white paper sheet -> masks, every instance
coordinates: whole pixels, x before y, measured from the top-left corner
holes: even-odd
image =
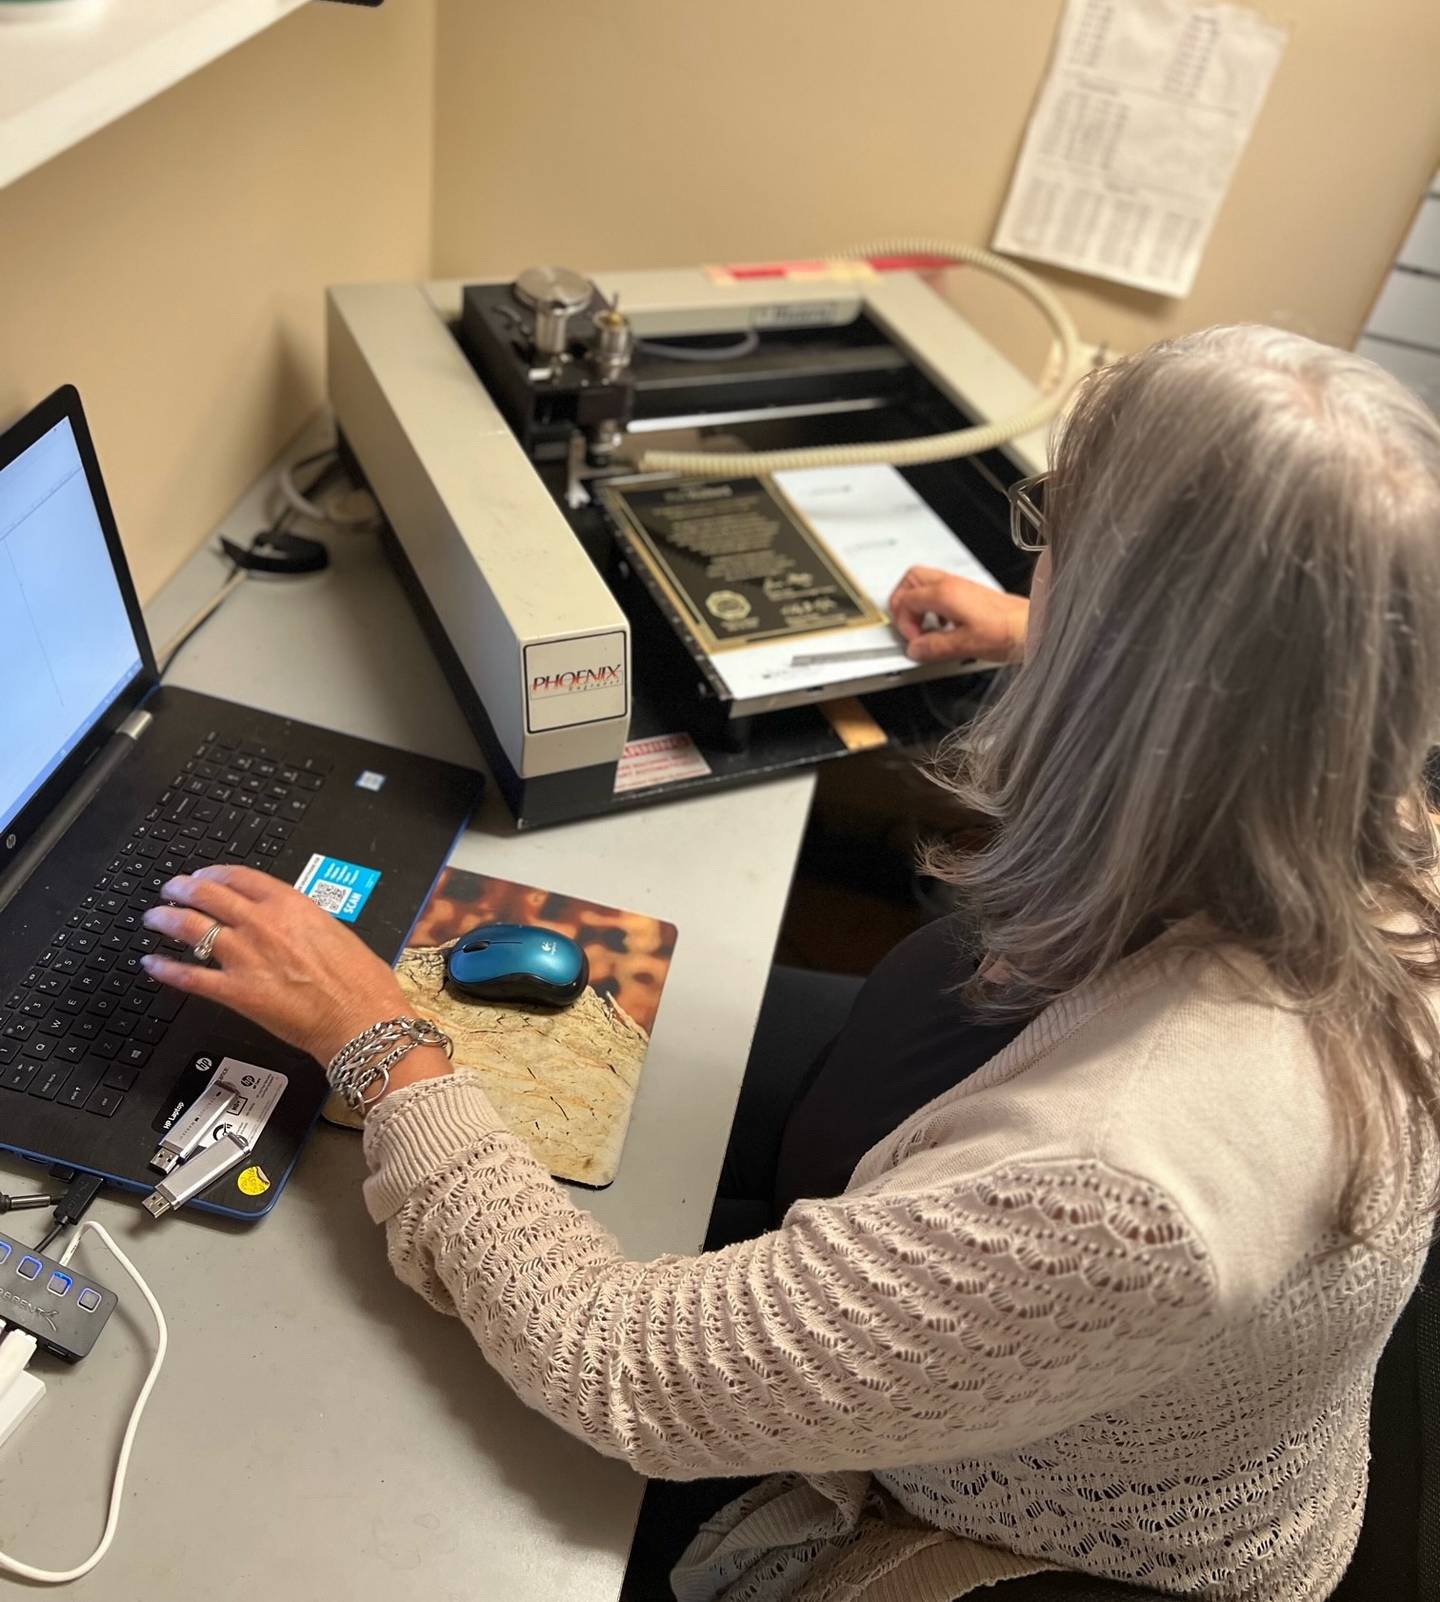
[[[1193,4],[1190,0],[1067,0],[1050,69],[1037,100],[993,242],[995,249],[1175,297],[1190,293],[1209,234],[1284,47],[1287,32],[1242,6]]]
[[[928,564],[996,588],[1001,586],[895,468],[884,466],[827,468],[778,473],[774,480],[788,500],[808,519],[874,604],[885,610],[895,586],[910,566]],[[888,623],[781,640],[714,654],[712,661],[736,700],[843,683],[880,674],[907,672],[914,668],[896,631]],[[803,659],[819,655],[830,660],[809,664]]]

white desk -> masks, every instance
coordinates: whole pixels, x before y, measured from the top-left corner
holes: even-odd
[[[321,1126],[272,1217],[251,1229],[181,1215],[155,1224],[132,1202],[102,1198],[93,1213],[117,1235],[158,1294],[171,1325],[171,1353],[138,1438],[120,1531],[107,1561],[64,1594],[76,1602],[307,1602],[326,1597],[356,1602],[613,1602],[644,1482],[524,1408],[490,1372],[458,1323],[439,1317],[393,1279],[360,1200],[361,1156],[355,1135]],[[580,1197],[636,1257],[695,1250],[701,1241],[814,781],[803,775],[763,786],[517,837],[494,789],[454,859],[461,865],[652,913],[675,922],[680,936],[618,1178],[609,1191]],[[372,536],[336,535],[332,570],[308,579],[245,583],[177,661],[171,682],[451,760],[480,765],[474,743]],[[0,1456],[0,1548],[54,1569],[79,1561],[98,1538],[116,1442],[151,1349],[148,1317],[104,1250],[87,1242],[85,1259],[125,1303],[95,1353],[75,1370],[40,1361],[51,1394]],[[221,564],[202,552],[149,608],[153,635],[162,642],[223,576]],[[2,1163],[0,1188],[35,1190],[40,1170]],[[38,1239],[48,1213],[0,1220],[24,1239]],[[246,538],[260,525],[254,497],[226,525]],[[0,1596],[21,1596],[19,1583],[0,1577]]]

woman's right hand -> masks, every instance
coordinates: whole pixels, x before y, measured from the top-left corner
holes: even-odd
[[[1013,662],[1023,657],[1029,610],[1029,600],[932,567],[914,566],[904,573],[888,604],[895,625],[907,644],[907,655],[916,662],[928,663],[962,659],[996,662]],[[941,627],[925,629],[927,615],[940,621]]]

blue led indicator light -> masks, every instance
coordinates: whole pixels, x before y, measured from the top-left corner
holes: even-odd
[[[0,1264],[3,1264],[11,1254],[12,1248],[8,1242],[0,1241]]]
[[[61,1297],[67,1294],[73,1283],[72,1277],[65,1273],[58,1271],[53,1271],[47,1284],[47,1288],[51,1293]]]

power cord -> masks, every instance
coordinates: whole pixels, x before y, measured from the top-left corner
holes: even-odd
[[[268,543],[285,535],[296,514],[296,509],[287,503],[267,528],[254,535],[246,547],[222,537],[219,554],[230,563],[230,573],[218,589],[165,643],[158,654],[157,671],[163,679],[184,646],[205,626],[234,591],[249,578],[252,571],[263,570],[267,564],[256,553]],[[282,471],[282,483],[288,473],[293,487],[293,473],[324,461],[326,465],[306,488],[312,494],[332,476],[338,464],[337,452],[331,447],[307,456]],[[309,566],[293,566],[290,571],[301,572],[324,566],[323,547],[315,542],[323,557]],[[317,518],[326,515],[317,510]]]
[[[147,1304],[156,1325],[156,1344],[151,1366],[134,1402],[117,1456],[104,1528],[99,1543],[87,1559],[69,1570],[43,1570],[0,1552],[0,1570],[39,1584],[66,1584],[91,1572],[106,1556],[117,1529],[131,1453],[141,1419],[162,1367],[168,1346],[168,1330],[162,1309],[140,1273],[103,1226],[89,1219],[82,1221],[59,1261],[68,1265],[87,1232],[98,1237],[129,1276]],[[34,1337],[13,1329],[0,1342],[0,1397],[24,1369],[35,1349]]]

